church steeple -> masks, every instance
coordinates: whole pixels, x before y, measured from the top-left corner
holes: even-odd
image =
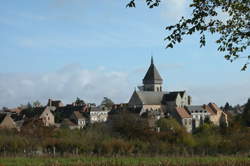
[[[153,57],[151,57],[151,64],[143,80],[144,90],[145,91],[162,91],[162,83],[163,81],[158,71],[155,66],[153,61]]]

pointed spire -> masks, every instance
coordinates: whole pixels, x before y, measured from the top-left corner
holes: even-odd
[[[153,60],[153,56],[151,56],[151,63],[150,67],[149,67],[147,72],[145,76],[144,75],[143,84],[156,84],[154,83],[162,84],[162,80],[163,81],[159,73],[154,64]]]

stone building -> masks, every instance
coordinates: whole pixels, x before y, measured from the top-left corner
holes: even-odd
[[[0,114],[0,129],[17,129],[17,126],[15,122],[12,118],[10,114],[6,113],[8,114],[4,113],[6,114]]]
[[[45,109],[44,109],[40,112],[38,112],[38,116],[40,120],[41,119],[44,125],[47,126],[53,126],[55,124],[54,120],[54,116],[50,110],[49,107],[45,107]]]
[[[154,64],[153,59],[152,57],[151,59],[151,63],[149,68],[144,78],[143,79],[143,86],[139,89],[141,90],[135,90],[132,95],[128,103],[128,108],[133,112],[137,112],[141,115],[146,112],[154,112],[158,114],[160,112],[164,113],[165,108],[165,104],[161,103],[163,102],[163,97],[165,94],[165,92],[163,92],[162,83],[163,85],[163,80]]]
[[[108,114],[109,110],[105,107],[91,107],[89,112],[90,122],[91,123],[95,123],[106,122],[108,119]]]
[[[70,120],[73,120],[77,126],[78,130],[79,129],[83,128],[86,124],[87,122],[87,118],[82,115],[79,111],[74,111],[70,118],[72,119]]]
[[[193,127],[193,123],[192,116],[186,111],[184,107],[176,107],[175,110],[174,115],[175,113],[174,117],[176,117],[176,119],[181,125],[185,127],[188,132],[192,132]]]
[[[215,103],[210,103],[207,105],[203,105],[203,108],[207,110],[207,111],[211,113],[210,114],[209,118],[211,122],[214,122],[212,123],[218,126],[222,124],[226,124],[224,125],[228,126],[228,121],[227,114],[220,109]]]
[[[163,80],[153,62],[153,58],[151,58],[151,63],[142,81],[143,85],[139,89],[134,91],[128,103],[128,109],[132,112],[137,113],[141,116],[150,115],[150,117],[158,117],[154,120],[157,120],[162,117],[173,117],[181,124],[186,128],[188,132],[191,132],[202,124],[204,123],[205,119],[209,119],[213,123],[216,125],[220,125],[222,122],[228,126],[227,115],[221,110],[213,103],[210,103],[207,105],[196,106],[192,105],[192,98],[188,95],[186,91],[174,91],[170,92],[166,91],[163,91]]]

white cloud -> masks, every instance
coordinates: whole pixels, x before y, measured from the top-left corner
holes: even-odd
[[[178,21],[182,16],[186,16],[188,12],[189,2],[191,1],[187,0],[164,0],[163,3],[163,7],[164,5],[163,9],[164,11],[162,13],[163,17],[169,19],[171,21]]]
[[[25,104],[29,101],[33,101],[38,100],[46,104],[47,98],[60,99],[67,103],[71,103],[76,97],[80,97],[88,102],[96,102],[98,105],[104,96],[110,97],[112,99],[116,102],[126,102],[130,96],[129,91],[129,85],[126,73],[109,71],[105,70],[91,70],[83,69],[78,65],[71,65],[63,67],[64,68],[55,72],[39,74],[12,73],[8,74],[0,74],[0,107],[6,106],[10,107],[17,106],[20,104]]]

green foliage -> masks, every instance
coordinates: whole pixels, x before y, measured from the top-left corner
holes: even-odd
[[[116,133],[120,133],[118,134],[128,139],[147,139],[150,134],[149,129],[149,127],[147,121],[144,119],[135,114],[127,112],[121,112],[121,113],[114,115],[111,121],[112,130]]]
[[[114,104],[114,102],[110,99],[106,97],[104,97],[101,103],[101,106],[103,106],[107,108],[111,109]]]
[[[249,127],[250,127],[250,98],[249,98],[245,106],[243,114],[242,119],[243,124]]]
[[[41,101],[36,100],[35,102],[34,100],[32,107],[41,107],[43,105],[39,102]]]
[[[231,107],[227,101],[224,107],[224,111],[230,111],[228,110],[232,109],[232,105]]]
[[[76,106],[81,106],[85,105],[85,101],[83,100],[78,97],[77,96],[75,103]]]
[[[177,132],[183,129],[177,121],[173,118],[163,118],[157,121],[157,126],[161,128],[159,129],[162,131],[170,131]]]
[[[13,130],[0,130],[0,156],[13,155],[18,155],[35,156],[38,152],[45,155],[54,156],[83,155],[127,156],[137,156],[150,155],[154,156],[161,155],[181,156],[204,155],[249,155],[250,143],[249,139],[250,135],[250,128],[237,119],[243,120],[244,115],[232,119],[229,127],[219,127],[214,125],[208,120],[195,130],[194,134],[188,133],[174,118],[163,118],[155,122],[161,130],[157,132],[149,128],[147,120],[135,114],[128,112],[122,112],[112,115],[108,123],[98,123],[90,125],[80,130],[71,130],[67,128],[62,128],[44,127],[40,120],[30,120],[25,122],[20,132]],[[249,105],[249,100],[245,107],[246,111]]]
[[[11,166],[15,165],[22,166],[29,166],[33,165],[46,166],[104,166],[180,166],[178,165],[187,166],[227,166],[231,165],[236,166],[247,166],[250,164],[249,159],[250,158],[244,157],[190,157],[186,158],[182,157],[96,157],[86,156],[84,157],[66,157],[46,158],[42,157],[38,158],[39,157],[29,158],[24,157],[10,158],[0,158],[0,164],[7,166]]]
[[[249,24],[250,16],[250,0],[192,0],[189,7],[192,8],[192,14],[190,18],[186,18],[182,17],[178,23],[166,27],[166,30],[170,32],[170,33],[165,39],[167,42],[166,48],[173,48],[175,44],[182,42],[184,36],[192,35],[196,32],[198,32],[200,36],[200,47],[206,46],[206,37],[208,33],[213,34],[219,34],[216,36],[220,37],[215,41],[218,45],[218,51],[225,52],[225,59],[231,62],[237,59],[241,58],[245,58],[246,62],[243,66],[241,70],[246,70],[250,59],[250,55],[248,49],[250,45],[250,22]],[[151,8],[159,5],[160,0],[146,0],[147,5]],[[227,19],[223,20],[218,17],[221,12],[228,15]],[[126,7],[135,7],[135,0],[131,0]]]

